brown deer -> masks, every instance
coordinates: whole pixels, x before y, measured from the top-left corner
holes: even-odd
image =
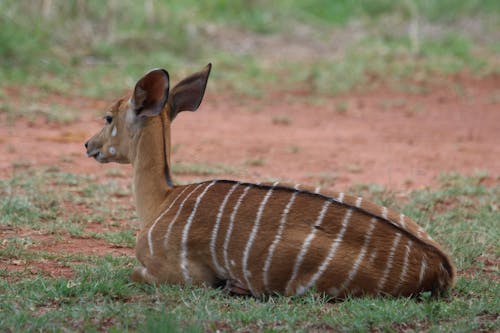
[[[150,283],[171,283],[216,286],[225,283],[228,291],[257,297],[276,293],[286,295],[301,295],[311,288],[336,298],[364,295],[414,295],[426,290],[439,295],[454,284],[455,271],[450,259],[422,228],[406,216],[356,197],[339,192],[322,193],[318,189],[309,189],[298,186],[290,187],[279,184],[254,184],[229,180],[214,180],[181,186],[173,184],[170,173],[171,155],[170,126],[180,111],[196,111],[202,100],[211,68],[210,63],[203,70],[184,79],[170,90],[168,72],[162,69],[156,69],[149,72],[137,82],[133,91],[113,104],[105,117],[106,123],[103,129],[86,143],[87,155],[102,163],[111,162],[132,163],[134,172],[134,195],[142,230],[137,237],[136,254],[141,265],[132,272],[132,280]]]

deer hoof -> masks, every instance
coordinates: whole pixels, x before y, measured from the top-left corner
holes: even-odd
[[[226,283],[224,290],[226,292],[229,294],[235,295],[246,296],[251,296],[251,292],[244,286],[238,281],[234,280],[227,280]]]

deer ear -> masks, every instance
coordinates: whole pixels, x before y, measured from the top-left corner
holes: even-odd
[[[172,121],[180,111],[196,111],[201,103],[204,95],[212,64],[210,63],[201,71],[193,74],[180,81],[172,90],[168,100],[169,110],[169,116]]]
[[[163,69],[154,69],[146,74],[137,82],[133,92],[132,101],[133,109],[137,116],[142,117],[150,117],[158,115],[162,110],[166,103],[169,93],[169,76],[167,71]]]

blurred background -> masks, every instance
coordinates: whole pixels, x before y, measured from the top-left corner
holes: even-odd
[[[0,332],[58,331],[169,332],[243,331],[247,332],[400,331],[461,332],[500,331],[498,310],[500,251],[500,0],[87,0],[0,0]],[[215,178],[290,183],[353,194],[400,211],[417,222],[450,253],[457,266],[458,282],[450,297],[432,300],[427,294],[415,299],[371,298],[334,303],[312,293],[302,298],[271,297],[268,302],[229,297],[220,290],[173,286],[149,287],[129,282],[130,270],[137,265],[134,248],[139,227],[132,196],[131,165],[101,164],[87,157],[83,143],[104,126],[104,115],[111,103],[133,88],[137,80],[151,68],[166,67],[173,84],[209,63],[214,63],[206,93],[199,111],[181,113],[172,124],[172,174],[177,185]]]
[[[215,91],[222,89],[253,97],[263,97],[269,88],[287,91],[299,90],[309,94],[332,94],[382,81],[393,84],[409,78],[421,81],[430,79],[437,74],[447,74],[465,71],[482,76],[498,69],[500,2],[495,0],[337,0],[278,0],[271,2],[259,0],[170,1],[94,0],[37,0],[29,1],[1,0],[0,8],[0,85],[23,83],[37,86],[51,92],[97,97],[108,96],[129,86],[148,68],[162,66],[181,76],[211,60],[215,67],[209,88]]]

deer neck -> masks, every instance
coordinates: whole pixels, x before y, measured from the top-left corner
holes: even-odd
[[[134,197],[139,218],[142,228],[157,217],[159,208],[174,187],[170,178],[169,162],[170,164],[170,123],[163,113],[162,115],[146,120],[145,123],[137,137],[135,155],[132,160],[134,172]]]

